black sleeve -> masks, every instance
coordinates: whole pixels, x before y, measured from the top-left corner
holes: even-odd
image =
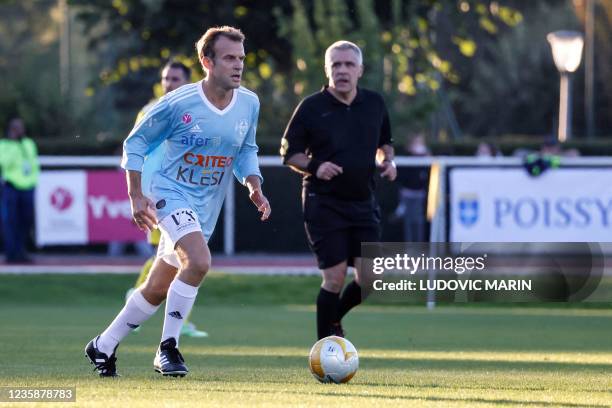
[[[378,148],[386,144],[391,146],[393,143],[393,139],[392,137],[389,116],[384,100],[381,99],[383,114],[383,118],[381,126],[379,142]]]
[[[284,163],[296,153],[305,153],[308,146],[308,134],[306,126],[305,109],[302,101],[296,108],[291,118],[288,123],[281,142],[280,154]]]

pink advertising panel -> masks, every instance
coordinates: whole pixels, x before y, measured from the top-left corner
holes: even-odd
[[[87,171],[87,189],[88,241],[92,243],[101,242],[117,241],[132,242],[142,240],[146,238],[145,234],[136,227],[132,221],[130,204],[127,192],[127,186],[124,171],[116,170]]]

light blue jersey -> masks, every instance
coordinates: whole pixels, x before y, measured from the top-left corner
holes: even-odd
[[[142,191],[145,196],[151,197],[152,189],[152,181],[153,175],[159,171],[162,167],[163,161],[165,154],[165,148],[164,144],[162,144],[149,153],[145,158],[142,169],[141,181]]]
[[[262,179],[258,164],[255,136],[259,111],[259,101],[256,94],[242,87],[234,89],[231,101],[225,109],[219,110],[205,97],[201,81],[180,88],[163,96],[135,126],[124,143],[122,167],[127,170],[143,171],[143,164],[147,156],[143,177],[146,181],[150,173],[150,190],[143,182],[143,191],[155,204],[159,221],[175,210],[186,207],[196,210],[205,238],[209,241],[219,215],[231,175],[226,173],[232,172],[241,183],[245,184],[247,176],[255,175]],[[159,162],[155,165],[155,156]]]
[[[164,156],[164,146],[162,144],[145,156],[142,170],[141,181],[142,191],[145,196],[150,197],[151,195],[151,179],[154,173],[158,171],[161,167]],[[148,111],[159,101],[157,100],[153,100],[143,107],[138,114],[135,126],[137,126],[139,121],[143,119]]]

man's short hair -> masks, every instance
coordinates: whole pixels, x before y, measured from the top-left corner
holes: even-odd
[[[177,60],[169,60],[164,66],[160,72],[160,76],[162,74],[164,70],[169,69],[180,69],[183,73],[187,81],[191,78],[191,69],[181,62]]]
[[[213,59],[215,56],[214,45],[219,37],[223,36],[233,41],[244,43],[245,38],[244,34],[239,29],[229,26],[222,26],[220,27],[213,27],[208,29],[196,43],[196,48],[200,61],[205,57]]]
[[[348,41],[344,40],[340,40],[335,42],[328,47],[325,52],[325,67],[326,71],[331,64],[331,52],[334,50],[344,50],[349,49],[355,52],[357,56],[358,61],[358,65],[362,65],[363,63],[362,51],[355,43]]]

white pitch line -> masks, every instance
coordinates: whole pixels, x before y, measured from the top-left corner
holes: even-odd
[[[316,268],[312,267],[300,267],[262,266],[249,267],[239,266],[233,267],[224,267],[214,268],[215,272],[240,275],[245,274],[274,275],[319,275],[320,271]]]
[[[67,266],[57,265],[48,266],[42,265],[2,265],[0,268],[0,275],[7,274],[19,274],[23,275],[32,274],[97,274],[101,273],[114,274],[134,274],[139,273],[141,266],[95,265]],[[242,275],[245,274],[270,275],[319,275],[319,270],[313,267],[255,266],[230,266],[224,267],[214,268],[213,272]]]
[[[29,265],[25,266],[21,265],[4,265],[0,267],[0,274],[95,274],[99,273],[120,274],[130,274],[137,273],[142,269],[138,266],[99,265],[81,265],[77,266],[61,265]]]

